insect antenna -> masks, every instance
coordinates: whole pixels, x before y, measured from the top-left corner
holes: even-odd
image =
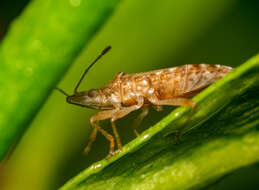
[[[57,87],[54,88],[63,94],[67,97],[70,95],[63,90]]]
[[[92,66],[104,55],[111,49],[111,46],[107,46],[109,47],[106,47],[98,57],[92,62],[84,72],[82,76],[76,86],[74,90],[74,93],[77,94],[78,92],[78,88],[85,76]],[[63,93],[64,95],[64,90]]]

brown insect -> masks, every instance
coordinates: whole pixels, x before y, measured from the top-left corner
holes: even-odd
[[[100,110],[104,110],[93,115],[90,119],[90,123],[94,128],[89,140],[89,142],[84,151],[85,155],[89,152],[92,144],[96,138],[97,132],[100,132],[110,143],[109,157],[118,151],[114,151],[115,139],[119,151],[123,148],[115,124],[116,120],[125,116],[131,112],[139,109],[143,109],[139,116],[135,119],[133,127],[134,132],[138,136],[137,128],[145,116],[148,114],[150,104],[155,110],[160,111],[164,105],[175,106],[182,106],[195,107],[196,103],[188,98],[192,97],[208,86],[212,83],[228,74],[232,69],[231,67],[220,65],[196,64],[191,64],[164,69],[134,74],[126,74],[122,72],[118,73],[110,82],[99,89],[93,89],[86,91],[78,92],[78,87],[89,70],[111,47],[109,46],[103,51],[85,71],[74,89],[74,95],[69,95],[61,89],[57,89],[67,96],[67,102],[73,104],[81,106]],[[100,120],[110,119],[115,138],[100,127],[99,122]]]

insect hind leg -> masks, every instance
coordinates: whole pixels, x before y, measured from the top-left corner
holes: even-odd
[[[152,97],[148,98],[148,99],[152,104],[162,106],[162,105],[175,106],[179,106],[192,107],[192,108],[196,107],[196,103],[190,99],[178,97],[170,99],[160,100],[156,97]]]
[[[194,113],[195,109],[197,106],[197,105],[194,101],[194,103],[191,107],[191,109],[185,122],[182,127],[178,129],[175,135],[175,142],[173,143],[178,144],[180,142],[181,138],[182,134],[183,135],[185,127],[186,127],[186,125],[190,120]]]
[[[162,105],[175,106],[180,106],[191,107],[191,110],[187,119],[185,123],[176,133],[175,139],[175,143],[179,143],[181,135],[183,134],[186,123],[187,122],[189,121],[192,116],[194,112],[194,110],[197,104],[193,101],[190,99],[179,97],[171,98],[173,99],[160,100],[155,96],[151,96],[153,97],[149,97],[148,99],[152,104],[162,106]]]

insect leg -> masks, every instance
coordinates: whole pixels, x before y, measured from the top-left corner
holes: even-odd
[[[180,141],[180,139],[184,131],[185,127],[184,124],[182,127],[178,129],[175,135],[175,144],[178,144]],[[196,107],[196,104],[193,106],[192,107],[190,114],[189,114],[187,119],[186,122],[188,122],[192,116]]]
[[[118,133],[115,123],[116,122],[111,122],[112,127],[116,142],[119,150],[123,149],[122,148],[122,144]]]
[[[137,102],[138,102],[137,105],[135,105],[127,107],[122,107],[118,110],[116,111],[118,112],[114,113],[111,119],[111,122],[113,129],[117,144],[118,144],[118,148],[121,149],[122,149],[122,147],[118,132],[117,131],[115,123],[116,120],[125,116],[129,114],[129,113],[142,107],[144,103],[144,98],[142,97],[138,97]]]
[[[149,112],[149,108],[146,106],[142,108],[142,111],[138,116],[133,122],[133,125],[132,125],[134,133],[137,135],[135,136],[139,136],[139,134],[137,130],[138,127],[141,123],[145,116],[147,116]]]
[[[143,106],[144,102],[144,98],[142,97],[138,97],[137,102],[137,103],[138,104],[127,107],[122,107],[114,113],[111,119],[111,122],[115,122],[114,121],[127,115],[131,112],[137,110]]]
[[[96,127],[94,127],[93,131],[90,136],[88,144],[84,150],[84,154],[87,155],[89,152],[91,148],[93,142],[95,141],[97,134],[98,131]]]
[[[189,118],[192,116],[194,108],[196,107],[196,102],[193,101],[189,99],[185,98],[176,98],[165,100],[159,100],[158,98],[154,97],[153,97],[148,100],[153,104],[158,105],[164,105],[181,106],[192,107],[191,113],[190,114],[188,118]],[[175,139],[175,143],[178,143],[180,140],[180,138],[184,130],[184,126],[180,128],[176,133]],[[187,120],[188,121],[190,119],[187,119]]]
[[[152,105],[153,108],[157,111],[158,111],[158,112],[163,110],[163,107],[160,105]]]
[[[108,119],[106,118],[111,118],[112,116],[117,110],[109,110],[105,111],[99,112],[94,115],[90,118],[90,122],[93,127],[94,127],[94,131],[92,133],[88,144],[86,148],[85,147],[86,152],[84,153],[88,153],[90,151],[92,143],[94,142],[97,132],[97,131],[101,132],[102,135],[109,141],[110,141],[110,149],[109,154],[113,154],[114,150],[114,137],[100,127],[97,123],[98,121]]]
[[[153,104],[156,105],[164,105],[179,106],[183,106],[190,107],[194,108],[196,105],[196,103],[190,99],[184,98],[180,98],[180,97],[164,100],[160,100],[156,97],[151,97],[147,99]]]

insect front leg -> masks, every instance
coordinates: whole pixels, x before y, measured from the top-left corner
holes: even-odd
[[[97,135],[98,130],[95,126],[90,136],[88,144],[85,148],[84,150],[84,154],[87,155],[89,152],[91,148],[92,144],[95,140]]]
[[[117,110],[116,109],[114,110],[110,110],[99,112],[94,115],[90,118],[90,123],[94,128],[94,129],[90,137],[88,144],[85,149],[84,152],[86,154],[90,151],[92,143],[94,142],[98,131],[109,141],[110,141],[110,149],[109,154],[113,153],[114,151],[114,137],[104,130],[98,125],[98,121],[108,119],[106,118],[111,118],[112,116]]]
[[[118,132],[117,131],[115,123],[116,120],[123,117],[127,115],[131,112],[136,110],[142,107],[144,103],[144,98],[142,97],[138,97],[137,102],[138,102],[137,105],[135,105],[127,107],[122,107],[115,113],[114,114],[112,118],[111,117],[111,122],[113,129],[117,144],[118,144],[118,148],[121,149],[122,149],[122,147]]]
[[[142,108],[142,111],[138,116],[133,122],[133,125],[132,125],[134,133],[137,135],[135,136],[139,136],[139,134],[137,130],[138,127],[141,123],[145,116],[146,117],[148,115],[149,111],[149,107],[146,106]]]

